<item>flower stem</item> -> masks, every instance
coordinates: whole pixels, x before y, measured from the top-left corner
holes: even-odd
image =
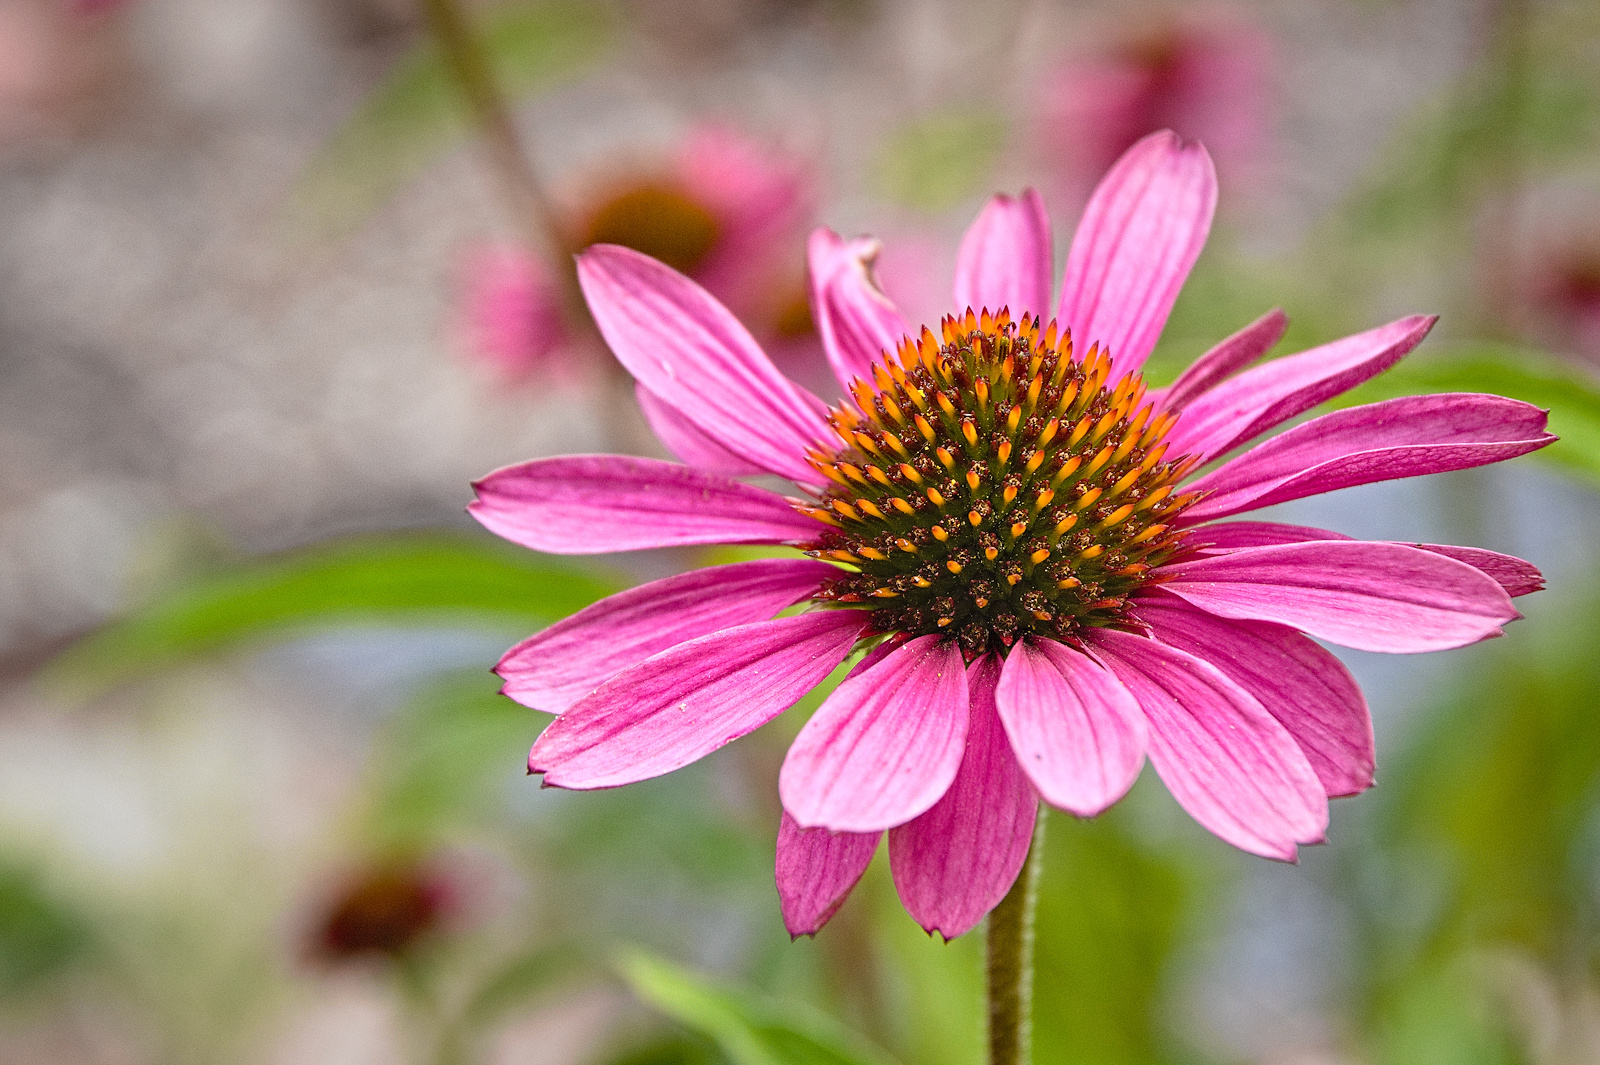
[[[494,173],[531,248],[546,248],[559,261],[565,254],[561,233],[547,196],[533,171],[508,106],[495,81],[492,67],[479,39],[457,0],[421,0],[421,5],[449,76],[462,94],[487,143]]]
[[[1039,874],[1041,870],[1046,819],[1040,811],[1029,856],[1011,890],[989,916],[987,930],[987,982],[990,1065],[1027,1065],[1031,1056],[1032,959],[1034,940],[1034,920]]]

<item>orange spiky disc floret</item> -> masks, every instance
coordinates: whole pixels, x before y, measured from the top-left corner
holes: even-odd
[[[813,454],[810,461],[829,480],[829,488],[810,513],[833,528],[806,548],[811,556],[852,566],[825,585],[819,598],[870,606],[877,631],[915,635],[945,633],[958,640],[968,656],[1000,650],[1030,633],[1068,639],[1085,627],[1123,624],[1127,600],[1176,549],[1184,533],[1171,527],[1173,516],[1195,499],[1174,489],[1194,461],[1167,457],[1163,438],[1175,419],[1147,404],[1143,378],[1129,374],[1107,388],[1111,358],[1093,347],[1081,361],[1073,359],[1071,339],[1052,323],[1041,332],[1039,319],[972,311],[942,321],[940,338],[927,329],[875,363],[872,382],[856,381],[847,400],[829,414],[841,445],[835,452]]]

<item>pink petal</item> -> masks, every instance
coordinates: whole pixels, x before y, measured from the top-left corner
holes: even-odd
[[[1163,589],[1209,612],[1224,617],[1278,622],[1347,647],[1378,652],[1411,653],[1461,647],[1500,633],[1500,626],[1519,616],[1503,589],[1491,578],[1468,565],[1437,554],[1390,543],[1334,540],[1251,548],[1171,564],[1157,571]]]
[[[1327,799],[1318,778],[1289,733],[1251,695],[1208,662],[1157,641],[1108,629],[1095,629],[1086,642],[1136,697],[1150,724],[1149,758],[1178,803],[1203,826],[1232,845],[1257,855],[1291,861],[1296,858],[1296,844],[1322,842],[1327,826]]]
[[[1171,455],[1198,454],[1210,460],[1328,399],[1346,391],[1390,367],[1419,344],[1432,327],[1437,317],[1416,316],[1264,364],[1219,385],[1190,402],[1168,437]]]
[[[509,650],[494,669],[505,681],[502,693],[527,706],[549,713],[561,713],[624,669],[672,646],[733,626],[764,620],[813,593],[823,579],[838,572],[834,567],[807,559],[765,559],[690,571],[614,594],[543,630]]]
[[[1480,548],[1420,543],[1405,545],[1445,556],[1467,564],[1493,578],[1511,598],[1542,590],[1545,586],[1545,580],[1538,568],[1520,558]]]
[[[733,453],[666,402],[655,396],[641,385],[636,385],[635,392],[642,414],[656,436],[667,449],[684,463],[729,477],[745,477],[764,473],[763,469]]]
[[[828,675],[847,656],[869,619],[866,611],[841,610],[816,612],[728,628],[675,646],[621,672],[555,719],[534,744],[529,756],[529,773],[545,773],[545,785],[576,789],[614,787],[658,776],[690,763],[757,728],[782,712]]]
[[[1018,759],[1046,802],[1082,817],[1095,816],[1120,799],[1134,783],[1144,762],[1147,726],[1135,700],[1110,672],[1083,654],[1051,639],[1018,642],[1007,656],[997,695],[1000,715]]]
[[[1349,541],[1354,538],[1333,531],[1271,522],[1240,521],[1207,524],[1191,531],[1184,541],[1184,550],[1217,552],[1280,544],[1327,540]],[[1434,552],[1466,563],[1495,579],[1510,596],[1514,597],[1540,590],[1545,586],[1543,576],[1535,566],[1515,557],[1479,548],[1404,542],[1397,542],[1404,546]]]
[[[872,366],[884,352],[893,352],[911,329],[901,314],[875,281],[871,268],[880,250],[878,242],[864,237],[846,242],[827,227],[818,227],[811,235],[808,245],[809,273],[812,309],[815,323],[830,362],[841,384],[848,388],[854,379],[872,381]]]
[[[1183,542],[1184,550],[1227,551],[1289,543],[1325,540],[1349,540],[1354,539],[1343,534],[1327,530],[1272,522],[1255,521],[1212,522],[1194,529],[1187,534]]]
[[[1160,595],[1136,600],[1136,615],[1151,627],[1155,638],[1213,665],[1259,701],[1298,743],[1329,797],[1355,794],[1371,786],[1375,761],[1374,739],[1370,712],[1358,685],[1337,658],[1308,638],[1288,628],[1263,622],[1225,620],[1191,608],[1175,597]]]
[[[739,321],[699,285],[654,259],[618,245],[595,245],[578,257],[578,276],[593,317],[610,348],[637,381],[736,454],[759,467],[804,484],[821,484],[820,476],[806,461],[806,449],[831,438],[820,401],[782,376]]]
[[[1001,662],[986,654],[967,668],[970,714],[964,755],[954,782],[936,804],[911,821],[889,831],[889,848],[893,878],[904,906],[926,931],[951,939],[970,930],[1005,897],[1028,857],[1039,800],[1013,753],[995,708],[995,687],[1000,678]]]
[[[1102,180],[1090,200],[1069,251],[1057,313],[1058,321],[1071,330],[1075,348],[1081,355],[1094,343],[1110,350],[1119,373],[1137,370],[1153,349],[1182,286],[1204,244],[1215,208],[1217,193],[1215,170],[1203,146],[1185,143],[1169,130],[1146,136],[1127,151]]]
[[[1182,524],[1219,518],[1281,502],[1373,482],[1467,468],[1502,461],[1546,446],[1557,438],[1545,431],[1546,413],[1529,404],[1496,396],[1469,394],[1440,394],[1401,398],[1337,411],[1298,425],[1236,457],[1190,484],[1208,495],[1181,515]]]
[[[1026,189],[1018,199],[999,194],[991,199],[965,234],[958,255],[954,279],[955,311],[1010,308],[1014,319],[1026,314],[1048,317],[1053,259],[1050,223],[1042,197],[1032,188]]]
[[[831,694],[802,729],[790,749],[780,772],[779,789],[784,808],[803,826],[869,833],[903,824],[930,808],[947,791],[961,763],[968,724],[968,691],[961,655],[956,645],[937,636],[923,636],[896,648],[866,670],[858,669]]]
[[[863,833],[833,832],[823,828],[802,829],[788,813],[783,812],[777,839],[775,874],[784,922],[791,937],[816,934],[838,909],[870,864],[882,834],[878,832]]]
[[[825,527],[797,512],[785,499],[774,493],[677,464],[651,459],[609,455],[580,455],[538,460],[498,470],[474,484],[478,498],[467,507],[470,514],[493,533],[528,548],[562,554],[590,554],[692,544],[797,542],[815,538]]]
[[[1249,365],[1268,352],[1281,338],[1288,326],[1287,316],[1279,309],[1274,309],[1244,328],[1220,342],[1196,360],[1167,389],[1154,391],[1151,397],[1161,409],[1180,410],[1239,370]]]

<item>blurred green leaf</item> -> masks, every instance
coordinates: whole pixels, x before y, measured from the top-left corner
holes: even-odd
[[[793,1002],[780,1003],[714,987],[697,976],[661,960],[637,953],[621,963],[623,974],[640,998],[685,1026],[712,1039],[735,1065],[890,1065],[894,1059],[820,1013]]]
[[[893,135],[881,152],[878,167],[880,183],[891,200],[933,214],[953,207],[966,198],[983,192],[1006,139],[1007,123],[1001,114],[986,111],[950,110],[920,118]]]
[[[297,196],[299,208],[321,226],[348,226],[386,199],[468,128],[464,106],[430,38],[400,60],[310,166]],[[601,56],[614,36],[604,6],[591,0],[542,0],[536,3],[508,3],[477,15],[476,27],[504,94],[522,97],[576,75]]]
[[[35,871],[5,863],[0,865],[0,1001],[15,999],[34,992],[67,969],[88,951],[91,939],[88,921],[49,891]]]
[[[606,1065],[718,1065],[723,1059],[712,1044],[689,1033],[684,1033],[631,1048],[608,1061]]]
[[[455,624],[518,632],[557,620],[616,590],[622,583],[476,536],[440,533],[407,533],[340,540],[251,561],[176,589],[86,638],[52,663],[47,679],[82,697],[198,658],[269,638],[358,623]]]
[[[1549,429],[1562,439],[1535,455],[1586,477],[1600,479],[1600,382],[1582,370],[1555,357],[1508,346],[1479,344],[1452,347],[1412,356],[1370,382],[1334,401],[1336,406],[1348,406],[1401,396],[1440,392],[1484,392],[1522,400],[1550,411]]]

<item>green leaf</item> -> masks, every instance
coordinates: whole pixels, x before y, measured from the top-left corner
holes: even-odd
[[[880,181],[888,197],[900,203],[932,214],[952,208],[968,197],[982,193],[1006,139],[1007,125],[1003,115],[986,111],[952,110],[923,117],[901,129],[884,147],[878,166]]]
[[[351,226],[417,174],[434,155],[448,146],[467,130],[466,109],[430,38],[401,60],[314,160],[299,189],[296,206],[317,226]],[[508,3],[478,15],[476,29],[504,94],[523,97],[575,76],[601,56],[614,37],[602,4],[580,0],[545,0],[536,4]]]
[[[592,575],[538,555],[472,535],[441,533],[405,533],[338,540],[256,560],[179,587],[86,638],[55,661],[46,677],[71,694],[86,697],[204,656],[288,635],[354,624],[393,623],[467,626],[515,633],[557,620],[620,588],[619,579]]]
[[[1535,455],[1588,478],[1600,479],[1600,382],[1575,366],[1548,355],[1507,346],[1480,344],[1443,349],[1413,356],[1367,384],[1341,397],[1335,404],[1347,406],[1401,396],[1441,392],[1484,392],[1522,400],[1550,411],[1549,429],[1562,439]]]
[[[640,998],[690,1029],[711,1038],[735,1065],[891,1065],[893,1059],[824,1015],[795,1002],[775,1002],[716,987],[682,969],[648,955],[636,954],[621,963],[623,974]]]

